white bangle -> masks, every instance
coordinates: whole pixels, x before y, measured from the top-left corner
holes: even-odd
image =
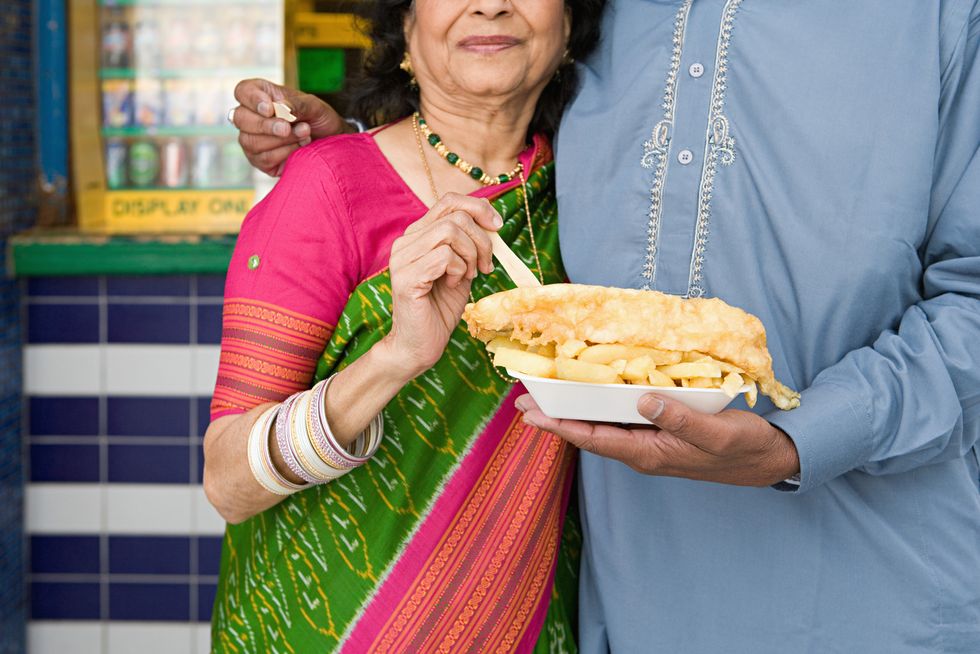
[[[364,464],[375,454],[383,437],[383,417],[381,413],[377,414],[372,420],[367,429],[347,448],[342,447],[339,442],[333,434],[325,413],[326,397],[331,382],[336,375],[334,375],[319,384],[324,384],[314,396],[319,397],[316,408],[319,421],[322,428],[322,437],[326,440],[320,444],[329,447],[350,469]]]
[[[315,450],[310,438],[307,419],[309,414],[309,408],[313,392],[305,391],[298,396],[291,408],[288,418],[289,432],[292,443],[301,465],[309,475],[317,479],[318,483],[326,482],[338,478],[347,472],[348,470],[335,467],[324,461]]]
[[[277,471],[272,461],[269,446],[269,435],[271,427],[282,405],[277,405],[270,408],[260,415],[250,430],[247,447],[247,458],[249,466],[254,478],[265,490],[276,495],[288,496],[309,486],[292,483]]]

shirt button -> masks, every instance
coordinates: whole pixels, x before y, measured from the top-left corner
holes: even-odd
[[[684,149],[679,152],[677,156],[678,161],[683,165],[688,165],[693,161],[694,157],[693,152],[687,149]]]
[[[256,270],[260,265],[260,258],[257,254],[253,254],[253,255],[249,257],[247,264],[248,270]]]
[[[704,66],[700,63],[692,63],[689,68],[689,73],[691,77],[696,78],[700,78],[704,73]]]

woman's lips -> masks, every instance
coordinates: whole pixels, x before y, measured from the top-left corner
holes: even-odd
[[[461,40],[458,45],[462,48],[469,51],[482,54],[488,54],[498,52],[520,44],[521,40],[517,38],[503,35],[495,35],[491,36],[473,36],[467,37]]]

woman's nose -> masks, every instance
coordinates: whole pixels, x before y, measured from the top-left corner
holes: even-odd
[[[474,14],[485,16],[492,19],[504,15],[509,15],[513,9],[511,0],[471,0],[471,10]]]

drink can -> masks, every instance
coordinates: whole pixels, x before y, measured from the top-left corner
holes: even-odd
[[[202,78],[197,80],[192,80],[194,102],[193,107],[195,120],[195,124],[202,126],[216,126],[225,124],[226,118],[224,107],[228,106],[224,92],[226,85],[213,79]]]
[[[169,188],[183,187],[187,186],[189,174],[189,168],[186,148],[180,139],[173,138],[165,141],[162,147],[161,160],[161,167],[162,171],[161,180],[162,185]]]
[[[181,79],[169,79],[164,82],[165,96],[165,118],[166,124],[176,127],[185,127],[195,124],[196,108],[196,98],[193,80]]]
[[[193,40],[195,65],[205,68],[215,68],[221,66],[220,56],[222,48],[222,34],[217,25],[210,17],[213,13],[208,10],[196,21],[196,33]]]
[[[156,145],[148,141],[140,141],[132,144],[129,153],[129,177],[134,186],[150,186],[156,183],[160,169],[160,159]]]
[[[246,186],[248,183],[251,171],[251,167],[244,155],[237,141],[228,141],[222,145],[221,157],[222,177],[225,184],[233,187]]]
[[[187,10],[183,7],[174,6],[166,8],[168,12],[162,22],[163,37],[162,42],[162,53],[164,67],[171,69],[178,69],[186,67],[192,63],[192,43],[191,23],[183,17]]]
[[[133,32],[134,67],[144,72],[159,69],[161,62],[161,53],[162,37],[156,9],[144,6],[139,6],[134,9],[137,13],[137,20]]]
[[[208,139],[200,139],[195,143],[192,161],[191,185],[198,188],[207,188],[215,186],[218,175],[218,147],[214,140]]]
[[[114,10],[103,14],[102,51],[103,66],[109,68],[129,68],[131,63],[132,34],[125,13],[120,10]]]
[[[116,139],[110,139],[106,145],[106,180],[108,188],[113,189],[118,189],[126,186],[127,178],[127,146],[122,140]]]
[[[106,127],[115,128],[129,127],[133,119],[133,97],[131,81],[124,79],[110,79],[102,81],[103,121]]]
[[[135,121],[138,126],[145,127],[153,127],[158,126],[162,123],[163,109],[163,92],[160,80],[152,78],[138,78],[135,83]]]

